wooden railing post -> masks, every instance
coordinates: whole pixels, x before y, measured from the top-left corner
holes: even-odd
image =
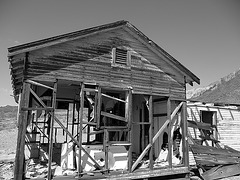
[[[52,163],[52,156],[53,152],[52,154],[53,148],[53,131],[55,115],[56,98],[57,90],[57,82],[55,82],[54,85],[53,94],[52,103],[52,107],[53,109],[51,115],[50,131],[50,136],[49,140],[50,138],[49,147],[49,151],[48,156],[49,154],[48,161],[48,180],[51,180],[53,176],[52,173],[51,165]]]

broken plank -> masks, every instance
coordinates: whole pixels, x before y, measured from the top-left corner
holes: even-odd
[[[222,178],[229,177],[240,174],[240,164],[233,164],[235,165],[231,165],[221,166],[215,167],[203,173],[202,176],[204,180],[211,180],[218,179]]]
[[[227,164],[233,164],[240,163],[240,159],[237,157],[233,157],[226,155],[217,155],[201,154],[194,154],[194,157],[198,165],[199,164],[200,164],[204,166],[222,165]]]
[[[230,149],[224,149],[208,146],[194,145],[190,145],[191,149],[192,150],[194,154],[204,154],[221,155],[226,155],[231,156],[240,157],[240,152],[237,151],[237,152]]]

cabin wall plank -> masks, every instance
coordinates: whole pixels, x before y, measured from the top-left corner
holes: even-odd
[[[118,29],[118,31],[110,31],[85,37],[79,39],[66,42],[31,51],[29,54],[26,76],[27,78],[36,79],[40,78],[45,80],[50,79],[50,81],[55,78],[75,81],[103,83],[108,85],[131,86],[133,87],[133,92],[140,93],[166,94],[178,98],[183,98],[185,93],[184,84],[185,84],[183,76],[163,59],[154,53],[144,44],[140,41],[132,34],[123,29]],[[131,64],[131,68],[111,67],[112,57],[112,47],[122,47],[132,52],[135,55],[141,58],[134,58]],[[13,74],[17,76],[17,78],[22,70],[21,62],[23,57],[13,56],[12,61],[13,66],[12,69]],[[12,82],[16,84],[15,89],[19,89],[22,83]],[[160,67],[161,67],[169,73],[165,73]],[[20,77],[19,81],[26,77]]]
[[[220,142],[233,148],[240,151],[240,144],[239,140],[240,134],[240,111],[235,107],[231,108],[223,107],[206,106],[200,105],[202,106],[188,106],[187,110],[188,116],[188,120],[196,120],[200,123],[200,111],[213,111],[217,113],[217,123],[218,135],[218,139]],[[194,131],[191,131],[191,134],[194,135]],[[197,134],[197,136],[199,135],[201,134]]]

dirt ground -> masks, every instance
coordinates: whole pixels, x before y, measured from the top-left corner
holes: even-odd
[[[15,155],[17,138],[17,129],[7,129],[9,130],[4,130],[0,131],[0,137],[1,141],[0,146],[0,180],[9,180],[13,178],[13,167]]]

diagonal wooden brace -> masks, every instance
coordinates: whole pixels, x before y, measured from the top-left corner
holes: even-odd
[[[146,154],[152,145],[150,144],[148,144],[144,150],[135,162],[132,167],[132,171],[134,171],[137,166],[142,159]],[[157,140],[159,136],[167,126],[169,124],[170,120],[168,118],[165,123],[163,125],[154,136],[152,142],[153,143]],[[171,115],[171,119],[173,119],[173,118],[177,113],[182,106],[183,104],[183,102],[181,102],[175,109],[172,113]]]
[[[60,125],[63,130],[64,128],[64,130],[70,137],[79,147],[80,149],[84,151],[84,152],[96,165],[99,169],[102,169],[102,167],[96,162],[94,158],[92,158],[90,154],[82,147],[81,147],[79,143],[72,135],[64,126],[57,118],[57,117],[54,116],[54,120]],[[47,107],[44,102],[40,99],[34,91],[30,88],[30,91],[35,98],[37,99],[40,104],[41,105],[45,108]],[[53,114],[51,112],[47,112],[51,115]]]

